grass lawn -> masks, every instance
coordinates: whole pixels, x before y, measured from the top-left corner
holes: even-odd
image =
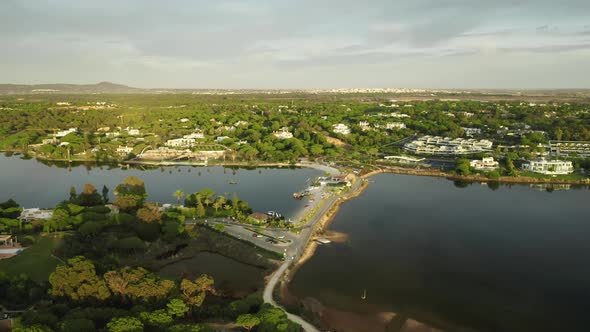
[[[20,254],[8,259],[0,260],[0,271],[13,275],[27,274],[32,279],[38,282],[43,282],[48,280],[50,273],[54,271],[56,266],[62,263],[59,260],[51,256],[53,251],[62,241],[60,236],[55,237],[52,235],[39,236],[37,243],[31,247],[25,250]]]

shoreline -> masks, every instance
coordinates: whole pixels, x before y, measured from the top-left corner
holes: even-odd
[[[305,167],[327,172],[325,173],[336,174],[340,172],[338,168],[331,166],[314,162],[299,162],[295,163],[275,162],[218,162],[170,161],[142,160],[118,160],[100,161],[89,159],[66,159],[44,158],[37,156],[29,155],[32,159],[36,159],[40,161],[72,163],[90,163],[108,165],[126,166],[133,165],[141,165],[158,167],[179,166],[196,166],[205,167],[210,166],[233,167],[255,168],[262,167],[275,167],[279,168],[288,167]],[[367,178],[375,174],[384,173],[388,173],[421,176],[443,177],[452,180],[458,180],[474,182],[490,182],[524,184],[567,184],[590,185],[590,178],[580,180],[576,180],[553,178],[539,178],[527,176],[509,177],[511,176],[502,176],[496,179],[486,177],[479,174],[473,175],[461,175],[453,174],[436,169],[420,168],[410,168],[395,166],[371,165],[378,170],[369,171],[361,176]],[[0,150],[0,152],[17,153],[27,155],[25,152],[16,150]]]
[[[590,178],[582,180],[574,180],[551,178],[537,178],[525,176],[514,177],[506,176],[502,176],[496,180],[479,175],[460,175],[447,173],[439,170],[414,168],[392,167],[370,171],[362,176],[368,177],[382,173],[388,173],[419,176],[444,177],[450,180],[459,180],[471,182],[493,182],[519,184],[567,184],[590,185]]]

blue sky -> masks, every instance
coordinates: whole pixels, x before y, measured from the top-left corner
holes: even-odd
[[[590,0],[545,1],[505,0],[416,0],[408,1],[386,0],[240,0],[191,1],[121,0],[116,1],[32,0],[1,0],[0,5],[0,83],[89,83],[108,81],[140,87],[187,88],[337,88],[360,87],[457,88],[590,88]]]

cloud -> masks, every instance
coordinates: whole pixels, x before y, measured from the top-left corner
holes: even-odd
[[[268,73],[261,81],[248,80],[253,84],[287,84],[286,76],[327,83],[333,80],[316,73],[321,66],[359,75],[364,70],[412,63],[415,68],[438,61],[461,71],[462,65],[459,59],[470,59],[485,68],[487,57],[502,54],[526,53],[539,58],[555,59],[554,54],[575,54],[586,51],[588,46],[590,1],[507,0],[485,1],[459,0],[417,0],[404,2],[385,0],[301,0],[297,1],[253,0],[246,2],[238,0],[181,0],[165,2],[154,0],[101,1],[47,0],[2,0],[0,4],[0,40],[4,46],[0,56],[0,71],[5,81],[71,81],[85,78],[79,71],[91,65],[85,80],[116,80],[105,75],[112,75],[126,83],[140,83],[144,86],[161,86],[161,81],[174,85],[191,83],[190,77],[199,77],[199,82],[220,82],[219,73],[232,77],[243,79],[253,73]],[[373,73],[376,81],[385,82],[390,78],[385,70]],[[301,73],[286,75],[292,69]],[[425,86],[430,78],[424,77]]]

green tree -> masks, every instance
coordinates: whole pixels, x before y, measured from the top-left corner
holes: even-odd
[[[102,192],[103,203],[106,204],[110,203],[109,202],[109,196],[108,198],[109,189],[105,186],[107,185],[103,185]]]
[[[66,265],[58,266],[55,271],[50,275],[49,280],[51,287],[49,291],[50,295],[63,297],[67,297],[76,301],[94,299],[103,301],[109,298],[111,294],[104,280],[96,275],[94,264],[82,256],[78,256],[68,260]]]
[[[180,205],[180,201],[181,201],[185,194],[182,190],[176,190],[173,194],[173,195],[177,200],[177,204]]]
[[[183,300],[189,305],[195,307],[200,307],[204,301],[207,293],[216,294],[216,291],[214,287],[214,282],[213,278],[205,274],[203,274],[193,281],[186,279],[182,279],[180,286],[181,295]]]
[[[140,320],[134,317],[120,317],[118,318],[114,318],[108,323],[106,327],[108,332],[143,332],[144,325]]]
[[[91,332],[96,330],[95,325],[93,321],[85,318],[76,318],[72,319],[67,319],[60,323],[60,331],[67,332]]]
[[[69,197],[69,201],[72,203],[76,203],[77,195],[76,188],[73,186],[70,187]]]
[[[465,159],[458,159],[456,163],[456,167],[455,169],[458,175],[468,175],[471,173],[470,168],[470,164],[469,160]]]
[[[173,317],[184,317],[185,315],[190,309],[182,299],[171,299],[167,305],[166,304],[168,314],[172,316]]]
[[[237,325],[244,328],[248,331],[249,331],[254,327],[260,324],[260,320],[257,316],[250,314],[244,314],[242,315],[241,315],[237,318],[236,323]]]
[[[140,318],[145,324],[161,329],[171,324],[174,320],[172,316],[164,309],[159,309],[161,310],[156,310],[152,312],[140,312]]]
[[[206,211],[202,201],[200,199],[197,204],[197,215],[200,219],[201,218],[205,217],[206,213]]]

